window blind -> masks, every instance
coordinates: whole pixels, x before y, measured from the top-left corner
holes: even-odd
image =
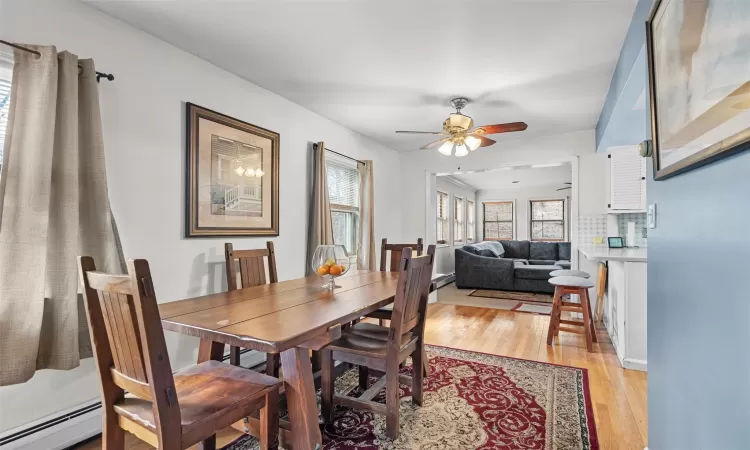
[[[437,197],[437,243],[442,244],[447,243],[448,237],[448,197],[448,193],[438,192]]]
[[[474,202],[467,200],[467,221],[466,219],[467,225],[467,242],[474,242],[475,225],[475,217]]]
[[[359,174],[356,168],[341,164],[328,158],[326,162],[327,170],[327,179],[329,195],[329,200],[332,205],[343,206],[359,209]]]
[[[6,80],[0,79],[0,167],[3,162],[3,152],[9,111],[10,97],[10,81]]]
[[[454,242],[463,242],[463,199],[459,197],[454,197]]]

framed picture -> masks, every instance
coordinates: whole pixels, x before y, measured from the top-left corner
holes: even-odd
[[[187,102],[186,114],[187,118],[186,227],[186,237],[235,236],[279,236],[279,134]]]
[[[646,25],[650,92],[654,174],[656,180],[661,180],[693,169],[750,147],[750,2],[718,0],[656,0]]]

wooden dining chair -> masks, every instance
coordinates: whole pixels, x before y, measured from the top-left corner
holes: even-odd
[[[228,289],[233,290],[257,286],[265,284],[278,282],[274,246],[273,242],[267,240],[266,249],[242,250],[234,250],[232,243],[225,243],[226,274]],[[279,377],[280,361],[280,354],[266,354],[266,374],[275,377]],[[240,366],[240,347],[230,345],[230,364]],[[266,277],[264,258],[268,260],[268,281]],[[239,277],[240,286],[237,282]]]
[[[417,252],[417,256],[422,256],[424,248],[422,238],[417,238],[417,245],[407,244],[387,244],[387,238],[383,238],[381,246],[381,254],[380,271],[398,272],[400,268],[400,261],[401,253],[405,247],[411,248]],[[375,311],[367,315],[367,317],[378,319],[380,325],[385,326],[387,320],[390,320],[393,310],[393,304]],[[423,358],[425,376],[429,376],[429,361],[424,353]],[[362,368],[363,372],[360,376],[360,379],[367,378],[367,371]]]
[[[412,249],[408,247],[402,249],[398,282],[395,298],[395,304],[389,327],[360,322],[344,330],[341,337],[321,350],[322,375],[321,398],[323,419],[329,423],[332,419],[333,408],[336,404],[386,415],[386,435],[394,440],[399,434],[399,383],[411,385],[413,403],[422,406],[424,370],[412,370],[412,377],[399,374],[400,366],[408,357],[412,356],[413,368],[421,368],[423,364],[424,346],[424,328],[434,260],[435,246],[430,245],[426,256],[412,258]],[[342,361],[386,372],[372,387],[366,380],[363,392],[358,398],[334,395],[334,361]],[[371,401],[385,387],[386,391],[386,405]]]
[[[124,449],[124,431],[128,431],[149,444],[160,449],[179,450],[200,443],[203,450],[214,449],[216,444],[215,433],[253,414],[259,414],[262,426],[261,449],[276,449],[278,445],[278,399],[281,382],[276,378],[216,361],[209,361],[187,367],[173,374],[169,358],[148,263],[144,260],[129,260],[128,275],[113,275],[97,272],[92,257],[79,257],[79,276],[83,286],[87,315],[101,390],[103,410],[103,449]]]
[[[416,251],[418,256],[422,256],[424,248],[422,238],[418,238],[416,244],[387,244],[387,238],[382,238],[381,247],[380,272],[397,272],[400,270],[401,254],[403,249],[409,247]],[[382,308],[374,312],[367,315],[367,317],[375,318],[379,319],[379,324],[385,327],[385,320],[389,320],[392,312],[392,308]]]

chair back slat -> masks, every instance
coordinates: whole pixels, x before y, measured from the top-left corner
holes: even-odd
[[[380,271],[396,272],[400,271],[400,267],[402,250],[407,247],[417,251],[417,256],[422,256],[424,248],[422,237],[418,239],[416,244],[387,244],[387,238],[383,238],[381,246],[381,254]],[[388,256],[388,252],[390,252],[390,259]]]
[[[418,333],[422,333],[423,329],[426,310],[430,290],[434,261],[435,245],[430,245],[426,256],[412,257],[412,249],[407,247],[402,250],[400,262],[401,268],[395,298],[393,311],[390,326],[392,330],[390,336],[394,339],[416,328]]]
[[[112,351],[115,369],[127,377],[144,382],[148,382],[145,372],[140,334],[135,314],[132,295],[123,294],[118,292],[130,289],[123,289],[124,283],[108,284],[103,286],[116,286],[118,290],[97,290],[97,297],[100,304],[110,347]]]
[[[128,275],[110,275],[97,272],[93,259],[89,257],[79,257],[79,272],[84,291],[84,297],[96,364],[100,379],[103,401],[108,409],[124,396],[125,389],[133,395],[152,402],[160,447],[170,439],[179,439],[181,427],[180,412],[165,340],[148,264],[145,260],[128,260]]]
[[[225,243],[225,249],[226,269],[227,281],[229,290],[251,287],[262,285],[267,283],[266,271],[264,262],[264,258],[267,258],[268,264],[268,279],[272,284],[278,281],[276,270],[275,254],[273,242],[267,241],[267,249],[245,250],[234,250],[232,243]],[[238,273],[241,285],[237,283]],[[237,270],[237,263],[239,263],[239,273]]]

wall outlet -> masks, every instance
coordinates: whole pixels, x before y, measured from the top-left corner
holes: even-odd
[[[650,228],[656,228],[656,204],[650,204],[648,205],[647,214],[647,227]]]

